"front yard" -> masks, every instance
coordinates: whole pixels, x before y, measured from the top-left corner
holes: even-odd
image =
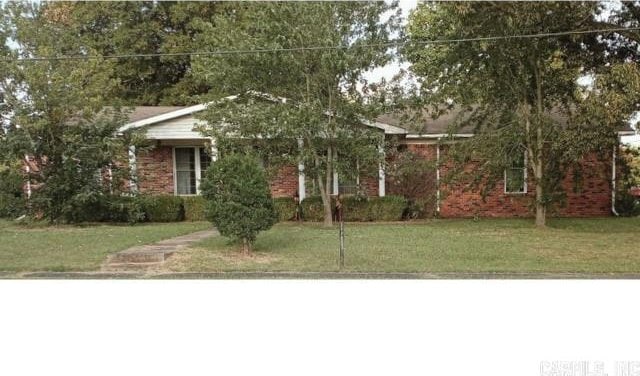
[[[0,220],[0,271],[86,271],[97,270],[109,254],[137,245],[150,243],[176,236],[208,228],[210,224],[202,222],[188,222],[161,224],[148,224],[131,226],[125,225],[58,226],[47,227],[43,226],[32,228],[15,225],[9,222]]]
[[[553,219],[546,230],[535,229],[530,220],[483,219],[479,220],[438,220],[416,223],[346,223],[346,272],[444,272],[480,273],[493,272],[516,273],[640,273],[640,218],[604,218],[600,219]],[[66,226],[28,228],[0,221],[0,271],[9,272],[36,271],[97,271],[108,255],[135,245],[152,243],[164,239],[208,228],[210,224],[203,222],[185,222],[169,224]],[[337,228],[324,228],[317,224],[283,223],[259,235],[252,257],[240,256],[239,247],[222,237],[209,238],[169,258],[158,272],[220,272],[243,271],[323,272],[337,271],[338,237]]]
[[[640,273],[640,218],[604,218],[600,219],[551,219],[549,228],[542,230],[534,228],[531,220],[484,219],[480,220],[437,220],[421,223],[367,224],[346,224],[346,271],[371,272],[510,272]],[[252,258],[240,257],[237,246],[220,237],[207,239],[188,251],[177,255],[168,260],[165,266],[171,271],[207,272],[226,271],[337,271],[338,235],[336,228],[326,229],[314,224],[279,224],[271,230],[259,235]]]

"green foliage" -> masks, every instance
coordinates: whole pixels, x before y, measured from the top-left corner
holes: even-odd
[[[147,216],[141,203],[136,197],[130,196],[120,196],[112,195],[110,196],[105,196],[103,207],[102,221],[109,222],[119,222],[133,224],[146,221]]]
[[[424,218],[433,217],[436,213],[437,180],[436,173],[437,167],[435,161],[428,160],[414,152],[407,150],[403,150],[389,155],[390,159],[385,172],[386,180],[389,185],[389,192],[403,197],[407,200],[407,209],[404,215],[406,219]]]
[[[303,220],[308,221],[318,222],[323,220],[324,216],[324,210],[322,202],[322,198],[319,196],[311,196],[306,198],[301,202],[301,206],[302,216]],[[332,199],[332,208],[334,207],[334,203]]]
[[[617,165],[619,176],[616,194],[616,200],[615,207],[617,212],[622,216],[640,216],[640,197],[634,195],[631,191],[640,187],[640,149],[634,148],[625,148],[620,151],[617,160]]]
[[[182,197],[184,208],[184,215],[186,221],[206,221],[205,211],[206,205],[206,200],[201,196],[186,196]]]
[[[389,63],[393,53],[383,44],[391,41],[393,32],[398,30],[397,5],[383,2],[263,2],[244,4],[237,12],[222,15],[200,25],[203,31],[196,36],[199,44],[242,50],[271,48],[284,49],[305,46],[342,46],[346,48],[211,57],[203,56],[195,58],[192,65],[195,75],[201,76],[212,89],[211,99],[216,100],[228,95],[241,95],[235,101],[220,101],[201,116],[210,125],[202,131],[222,143],[235,143],[239,139],[250,140],[261,155],[271,163],[296,164],[303,161],[306,175],[322,182],[320,195],[328,201],[327,180],[335,170],[342,176],[354,175],[358,161],[361,166],[375,166],[382,159],[377,149],[383,134],[363,125],[363,119],[372,120],[381,108],[366,95],[373,90],[361,77],[366,70]],[[331,220],[330,213],[325,213],[325,219]],[[385,12],[391,17],[381,19]]]
[[[30,208],[34,215],[42,215],[51,222],[84,221],[86,216],[78,208],[98,205],[101,194],[116,190],[128,175],[125,151],[130,137],[116,137],[115,132],[127,120],[117,106],[104,110],[106,104],[113,104],[113,95],[118,83],[112,76],[115,62],[97,57],[98,52],[89,45],[86,40],[64,26],[67,20],[65,11],[52,12],[48,3],[12,3],[7,6],[7,19],[11,20],[11,37],[19,47],[11,53],[11,57],[39,57],[57,55],[91,55],[96,58],[75,61],[49,60],[10,66],[0,83],[2,91],[13,112],[8,121],[6,139],[12,158],[21,159],[27,154],[36,168],[32,168],[28,177],[33,187]],[[111,183],[107,181],[105,174],[110,169]]]
[[[278,217],[274,207],[264,169],[260,167],[256,159],[250,155],[242,154],[228,154],[211,165],[201,183],[202,196],[207,200],[206,216],[214,225],[223,236],[243,241],[247,253],[250,249],[250,244],[255,240],[258,233],[268,229],[276,222]]]
[[[356,222],[379,221],[401,221],[407,206],[407,200],[400,196],[370,197],[350,196],[342,197],[343,212],[344,220]],[[305,198],[302,202],[302,207],[303,219],[306,221],[323,221],[323,210],[321,197],[316,196]],[[335,208],[335,198],[332,198],[332,208]]]
[[[203,45],[195,43],[195,37],[199,32],[198,25],[209,20],[215,15],[233,6],[219,2],[159,2],[121,1],[119,2],[49,2],[44,4],[44,15],[63,31],[71,33],[83,39],[88,47],[104,55],[171,53],[179,53],[203,50]],[[191,56],[159,56],[130,59],[117,59],[111,77],[120,82],[113,96],[123,100],[129,104],[144,105],[177,105],[196,104],[195,95],[206,93],[210,88],[191,73]]]
[[[15,218],[25,213],[25,199],[23,189],[23,176],[14,169],[7,168],[3,170],[0,165],[0,218]]]
[[[70,207],[66,212],[67,217],[65,218],[67,222],[76,223],[105,222],[133,224],[146,221],[147,217],[141,202],[137,197],[105,194],[95,194],[97,195],[79,196],[71,203]]]
[[[137,198],[146,216],[146,219],[151,222],[174,222],[183,221],[185,218],[185,212],[182,199],[180,196],[166,195],[141,195]]]
[[[407,200],[399,196],[371,197],[365,197],[349,196],[342,199],[344,220],[347,221],[398,221],[402,220],[404,211],[407,207]]]
[[[297,206],[296,202],[295,202],[294,198],[290,197],[279,197],[273,199],[275,209],[278,214],[278,221],[289,221],[294,219],[296,214]]]
[[[457,178],[473,189],[480,189],[483,194],[488,193],[503,176],[504,170],[526,153],[528,166],[535,184],[536,225],[543,226],[547,209],[562,198],[560,183],[570,167],[587,154],[611,146],[616,136],[610,123],[604,124],[582,123],[578,131],[571,127],[575,107],[580,101],[578,80],[586,63],[595,56],[583,46],[595,43],[598,34],[578,34],[545,38],[508,38],[465,43],[447,43],[424,46],[423,42],[432,39],[453,39],[557,32],[571,30],[592,29],[598,4],[581,2],[493,3],[481,2],[453,3],[424,3],[411,15],[408,27],[409,43],[403,50],[420,82],[420,105],[428,105],[430,115],[439,116],[454,109],[459,112],[449,130],[454,133],[465,127],[474,131],[475,137],[456,144],[451,155],[457,168],[449,173],[451,179]],[[463,170],[470,161],[474,161],[474,169]]]

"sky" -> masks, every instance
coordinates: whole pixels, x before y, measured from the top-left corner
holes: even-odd
[[[380,67],[373,70],[364,74],[364,78],[371,82],[378,82],[382,79],[390,80],[394,76],[399,73],[402,68],[406,69],[410,65],[407,63],[401,64],[397,61],[386,65],[387,66]],[[403,24],[405,24],[408,16],[411,11],[416,8],[418,0],[399,0],[399,6],[401,10],[401,15],[403,18]]]

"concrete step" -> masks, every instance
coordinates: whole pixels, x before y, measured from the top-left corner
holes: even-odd
[[[103,271],[131,271],[144,270],[158,266],[162,265],[162,262],[146,262],[128,263],[109,263],[104,265],[101,269]]]
[[[113,255],[109,262],[110,264],[127,263],[155,263],[164,262],[167,256],[164,251],[154,250],[156,251],[127,252],[117,253]]]

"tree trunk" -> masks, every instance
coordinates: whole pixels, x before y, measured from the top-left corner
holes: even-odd
[[[540,165],[536,170],[536,214],[535,223],[536,227],[542,228],[546,227],[546,207],[543,201],[544,195],[543,189],[543,185],[541,179],[542,178],[541,170]]]
[[[251,253],[251,243],[247,238],[243,239],[243,255],[245,256],[249,256]]]
[[[328,149],[327,167],[326,171],[325,184],[325,193],[326,199],[323,199],[324,215],[324,226],[328,227],[332,226],[333,218],[332,214],[331,199],[332,184],[333,170],[333,150],[330,146]]]
[[[327,171],[325,173],[325,181],[323,181],[322,173],[318,171],[316,178],[320,192],[320,195],[322,200],[324,216],[323,223],[324,226],[328,227],[332,226],[332,213],[330,191],[330,179],[331,173],[330,163],[328,163]],[[320,165],[319,164],[318,158],[316,155],[316,166]]]
[[[546,225],[546,205],[544,187],[544,156],[543,119],[543,111],[544,111],[542,94],[542,74],[540,71],[538,64],[536,64],[535,76],[536,80],[536,144],[537,142],[536,152],[537,156],[536,161],[535,175],[536,181],[536,218],[535,223],[537,228],[544,228]]]

